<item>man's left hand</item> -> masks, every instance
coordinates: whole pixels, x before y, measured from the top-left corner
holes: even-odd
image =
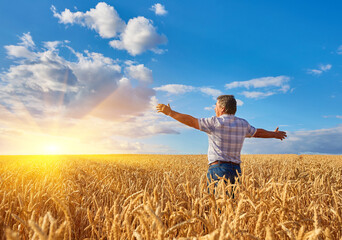
[[[158,113],[160,112],[166,115],[170,115],[172,111],[170,105],[168,104],[169,105],[162,104],[158,104],[156,107]]]

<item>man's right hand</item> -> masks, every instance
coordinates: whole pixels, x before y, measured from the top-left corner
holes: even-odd
[[[158,113],[160,112],[166,115],[170,115],[172,111],[170,105],[168,104],[169,105],[162,104],[158,104],[156,107]]]
[[[286,132],[282,131],[278,131],[279,127],[277,127],[275,131],[274,131],[276,135],[275,134],[275,138],[282,140],[286,138],[287,136]]]
[[[274,132],[265,130],[263,129],[258,128],[256,132],[253,136],[253,137],[260,138],[274,138],[282,140],[286,138],[287,137],[286,132],[282,131],[278,131],[279,127],[278,126]]]

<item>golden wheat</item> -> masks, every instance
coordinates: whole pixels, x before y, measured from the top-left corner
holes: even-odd
[[[207,162],[205,155],[100,155],[76,156],[0,156],[0,239],[148,239],[297,239],[342,239],[342,156],[306,155],[243,155],[242,174],[238,185],[226,184],[221,180],[214,191],[207,189],[214,187],[211,183],[208,187],[206,178]],[[233,190],[235,198],[231,198],[226,193]]]

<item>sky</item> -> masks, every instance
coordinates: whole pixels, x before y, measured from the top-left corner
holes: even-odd
[[[129,153],[182,154],[206,154],[209,142],[206,133],[187,127],[164,115],[156,112],[155,107],[157,103],[169,103],[173,110],[200,118],[215,116],[214,106],[219,95],[233,94],[238,102],[237,116],[246,119],[252,126],[272,131],[277,127],[287,132],[288,138],[283,141],[272,139],[246,139],[242,150],[242,154],[342,154],[342,16],[340,12],[342,5],[341,1],[246,1],[242,0],[186,1],[143,1],[133,0],[97,1],[44,0],[28,1],[0,1],[0,154],[96,154]]]

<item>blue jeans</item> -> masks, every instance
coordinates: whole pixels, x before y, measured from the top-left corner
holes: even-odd
[[[230,183],[233,184],[235,183],[235,179],[238,178],[238,174],[241,175],[241,170],[240,165],[237,165],[229,163],[220,163],[211,166],[210,165],[208,170],[207,177],[209,182],[208,184],[212,181],[216,181],[215,186],[214,184],[215,188],[217,186],[217,182],[219,179],[220,178],[225,177],[225,183],[227,183],[226,179],[227,180],[230,180]],[[233,196],[232,196],[233,198],[235,197]]]

